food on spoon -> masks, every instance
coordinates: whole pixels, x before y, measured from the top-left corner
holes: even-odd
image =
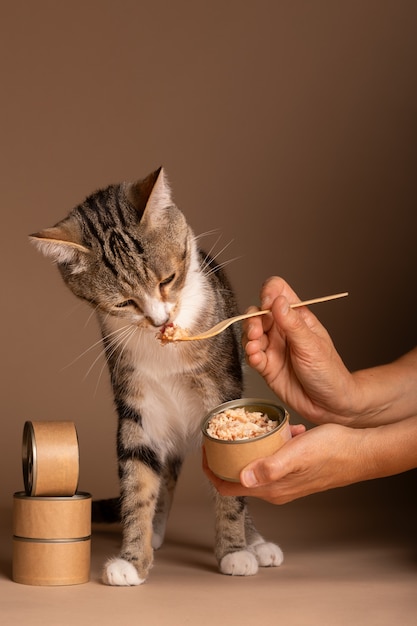
[[[206,429],[207,434],[213,438],[225,440],[237,440],[248,439],[258,437],[274,430],[277,426],[278,422],[270,419],[266,414],[259,412],[250,412],[243,408],[230,409],[216,415],[211,418]]]
[[[178,326],[173,323],[170,323],[163,326],[157,334],[156,336],[163,346],[169,343],[174,342],[180,339],[189,335],[188,331]]]

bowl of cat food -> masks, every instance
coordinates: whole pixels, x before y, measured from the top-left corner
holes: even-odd
[[[242,469],[253,460],[273,454],[291,438],[288,412],[285,408],[267,400],[252,398],[244,398],[223,403],[211,411],[205,418],[202,425],[203,441],[208,466],[215,475],[225,480],[239,483],[239,476]]]

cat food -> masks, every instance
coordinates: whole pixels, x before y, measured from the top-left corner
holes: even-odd
[[[289,422],[289,415],[285,408],[267,400],[254,398],[241,398],[229,401],[215,407],[204,419],[202,425],[202,430],[205,454],[208,466],[213,473],[224,480],[239,482],[241,470],[252,461],[273,454],[292,437]]]
[[[236,440],[248,439],[260,436],[270,432],[277,427],[278,422],[270,419],[267,415],[261,412],[251,412],[241,407],[242,408],[229,409],[212,417],[209,422],[206,431],[208,435],[214,438],[231,441]]]
[[[166,345],[168,343],[174,342],[188,335],[188,331],[172,323],[171,323],[164,326],[157,334],[157,338],[161,343],[162,345]]]

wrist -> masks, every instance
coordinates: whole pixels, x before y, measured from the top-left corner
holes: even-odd
[[[361,382],[355,375],[346,370],[346,375],[339,377],[338,389],[332,392],[330,397],[321,404],[322,407],[312,420],[315,423],[333,423],[352,428],[359,426],[363,410],[364,403]]]
[[[349,426],[354,427],[358,427],[371,426],[373,417],[378,415],[383,408],[380,402],[380,394],[375,390],[374,381],[372,377],[371,370],[359,370],[351,374],[351,388],[349,396],[350,402],[347,411],[345,415],[348,419]]]
[[[412,417],[400,421],[358,431],[363,433],[362,450],[363,457],[366,464],[364,469],[368,474],[368,478],[381,478],[401,473],[417,467],[417,441],[416,437],[417,425],[417,417]]]

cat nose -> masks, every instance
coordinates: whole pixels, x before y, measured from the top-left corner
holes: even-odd
[[[157,328],[163,326],[169,322],[170,309],[169,305],[156,298],[150,298],[144,303],[143,312],[145,317],[148,321],[152,325]]]
[[[169,316],[167,315],[160,316],[154,315],[150,316],[146,316],[146,318],[149,322],[151,324],[155,327],[157,328],[161,327],[165,325],[169,322]]]

